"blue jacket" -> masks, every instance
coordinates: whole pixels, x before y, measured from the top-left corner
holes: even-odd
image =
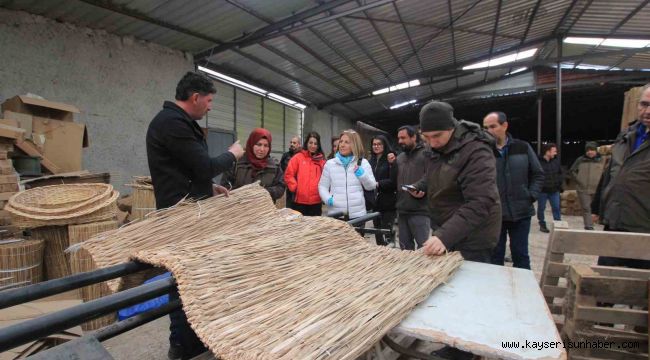
[[[534,211],[533,204],[541,191],[544,180],[544,173],[536,154],[527,142],[513,138],[508,133],[508,142],[501,153],[497,152],[497,183],[501,200],[502,212],[502,221],[517,221],[533,215]]]

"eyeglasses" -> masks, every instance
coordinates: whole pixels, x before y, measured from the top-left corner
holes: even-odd
[[[646,101],[640,101],[638,105],[640,109],[641,108],[648,108],[650,106],[650,102]]]

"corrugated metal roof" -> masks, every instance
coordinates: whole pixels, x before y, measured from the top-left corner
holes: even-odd
[[[578,34],[650,36],[650,12],[644,2],[637,0],[577,0],[572,8],[572,0],[455,0],[451,2],[419,0],[369,0],[344,2],[326,12],[320,11],[275,31],[281,34],[262,38],[259,42],[237,49],[212,54],[209,60],[221,69],[256,81],[288,96],[322,105],[347,116],[370,115],[404,99],[452,92],[505,76],[510,69],[477,70],[473,73],[458,72],[462,66],[488,58],[489,54],[517,48],[522,43],[549,38],[525,48],[540,47],[534,59],[542,61],[556,56],[556,42],[552,37],[559,31]],[[86,27],[102,29],[118,35],[129,36],[197,54],[222,43],[249,40],[256,31],[319,6],[326,6],[333,1],[299,0],[264,1],[254,0],[83,0],[18,1],[0,0],[0,7],[25,11]],[[616,49],[579,45],[564,44],[563,55],[604,54],[595,58],[584,59],[584,63],[637,69],[650,67],[650,54],[611,55],[606,52]],[[418,78],[424,83],[431,81],[431,77],[447,77],[455,73],[460,77],[411,89],[394,92],[372,99],[352,100],[365,97],[374,90]],[[501,7],[495,34],[495,23],[499,3]],[[301,27],[314,21],[323,21],[308,28]],[[293,27],[300,29],[289,33],[282,32]],[[357,12],[360,6],[369,7]]]

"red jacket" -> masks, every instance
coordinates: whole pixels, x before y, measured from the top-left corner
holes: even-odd
[[[313,160],[307,150],[302,150],[294,156],[290,160],[284,175],[284,179],[288,189],[295,194],[294,202],[298,204],[309,205],[320,204],[321,200],[319,195],[318,186],[319,182],[325,162],[324,156],[321,160]]]

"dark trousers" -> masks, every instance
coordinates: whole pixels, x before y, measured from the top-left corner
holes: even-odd
[[[460,250],[462,256],[464,260],[477,262],[490,264],[491,262],[493,249],[489,248],[490,249],[472,250],[474,251],[464,250]]]
[[[541,192],[537,200],[537,216],[540,226],[544,226],[546,225],[544,212],[545,210],[547,199],[551,206],[553,218],[556,222],[561,220],[560,197],[560,192],[548,193]]]
[[[285,207],[288,208],[294,209],[293,205],[294,207],[295,201],[294,203],[295,194],[287,189],[285,192]]]
[[[640,269],[650,269],[650,260],[634,259],[628,259],[615,257],[599,256],[597,264],[601,266],[613,266],[633,268]],[[611,229],[607,226],[605,226],[604,231],[609,231],[628,232],[625,230],[615,230]]]
[[[291,208],[294,210],[298,211],[304,216],[321,216],[322,214],[322,206],[321,204],[307,205],[295,203],[294,202]]]
[[[392,231],[396,215],[396,213],[393,209],[393,211],[382,211],[380,217],[373,219],[373,224],[374,228],[380,229],[388,229]],[[386,246],[390,242],[394,242],[394,233],[392,235],[376,234],[375,233],[376,245]]]
[[[180,346],[183,351],[182,359],[190,359],[208,350],[207,349],[190,326],[183,310],[179,309],[169,314],[171,322],[170,325],[170,335],[169,337],[170,345],[175,346]],[[170,294],[169,302],[179,299],[179,294],[175,291]]]
[[[502,221],[502,226],[499,240],[497,245],[494,250],[492,257],[492,263],[498,265],[504,265],[505,249],[509,234],[510,244],[510,248],[514,267],[526,269],[530,269],[530,261],[528,247],[528,238],[530,229],[531,219],[532,218],[528,217],[517,221]]]
[[[416,244],[419,249],[430,236],[430,217],[427,215],[409,215],[405,214],[403,215],[399,215],[398,220],[399,236],[400,248],[403,250],[415,250]]]

